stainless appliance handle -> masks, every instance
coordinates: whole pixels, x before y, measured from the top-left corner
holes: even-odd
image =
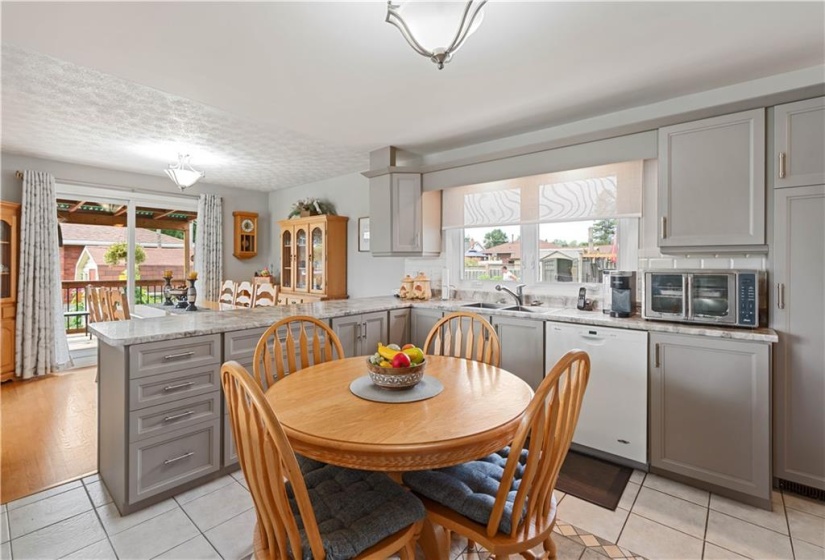
[[[777,305],[778,309],[785,309],[785,287],[784,283],[777,283]]]
[[[784,179],[786,176],[786,156],[785,152],[779,152],[778,157],[778,175],[780,179]]]
[[[693,307],[692,302],[693,296],[692,292],[693,278],[693,274],[686,274],[683,278],[683,301],[685,306],[684,315],[687,319],[691,319],[693,316]]]

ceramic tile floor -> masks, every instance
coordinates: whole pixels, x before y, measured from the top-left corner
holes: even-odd
[[[774,491],[774,512],[763,511],[659,477],[635,471],[615,513],[559,492],[559,520],[554,537],[560,560],[602,560],[606,558],[691,559],[778,559],[825,560],[825,503]],[[251,555],[251,533],[255,520],[253,505],[241,473],[236,472],[125,517],[120,517],[97,474],[0,506],[1,533],[0,558],[21,560],[53,558],[100,559],[245,559]],[[489,556],[482,550],[468,551],[464,540],[453,539],[451,559],[482,560]]]

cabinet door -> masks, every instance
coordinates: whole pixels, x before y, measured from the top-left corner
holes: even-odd
[[[0,354],[0,373],[14,372],[15,368],[15,319],[3,319],[0,322],[0,343],[2,351]]]
[[[771,442],[770,435],[770,377],[768,344],[656,333],[650,333],[650,431],[651,465],[660,469],[756,497],[764,505],[770,505],[771,478],[770,473]]]
[[[418,308],[411,309],[411,331],[412,338],[411,342],[416,346],[423,349],[424,343],[430,331],[441,318],[443,316],[443,312],[439,310]],[[426,355],[426,348],[424,350]]]
[[[356,356],[360,354],[360,346],[362,315],[331,318],[331,327],[338,337],[342,345],[343,350],[346,357]]]
[[[378,343],[386,341],[388,333],[388,314],[385,310],[380,312],[368,313],[361,315],[361,322],[362,326],[359,353],[361,355],[370,355],[376,353]]]
[[[779,106],[774,108],[776,168],[775,187],[787,187],[825,184],[825,108],[825,98],[822,97]]]
[[[308,291],[309,285],[309,229],[306,224],[301,226],[296,226],[294,230],[295,241],[294,274],[294,289],[297,291]]]
[[[294,262],[295,258],[294,249],[295,245],[294,240],[294,232],[293,228],[283,228],[281,231],[281,289],[292,289],[294,285]]]
[[[501,367],[519,377],[529,384],[533,390],[537,389],[544,377],[544,322],[525,319],[520,319],[494,316],[492,322],[500,340],[501,348]]]
[[[659,175],[658,196],[659,246],[663,248],[765,245],[765,118],[763,109],[759,109],[659,129]]]
[[[389,311],[389,323],[388,328],[389,332],[388,337],[389,343],[393,343],[402,346],[408,343],[412,343],[410,320],[410,309],[395,309]]]
[[[780,339],[775,356],[774,391],[774,439],[775,447],[774,476],[825,490],[825,368],[825,353],[822,348],[825,337],[825,210],[825,185],[775,190],[774,267],[775,297],[771,307],[771,325],[779,334]]]
[[[391,175],[391,187],[392,251],[397,252],[422,252],[422,206],[421,175],[412,173],[401,173]]]
[[[326,227],[324,223],[318,223],[309,225],[310,254],[309,252],[310,270],[310,292],[322,294],[325,292],[326,284],[326,266],[327,258]]]

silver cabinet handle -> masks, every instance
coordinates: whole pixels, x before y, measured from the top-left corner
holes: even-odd
[[[175,420],[186,417],[195,413],[191,410],[180,414],[165,417],[162,421],[167,422]]]
[[[195,453],[190,451],[184,454],[174,458],[168,459],[164,461],[164,465],[168,465],[191,456]]]
[[[786,176],[786,156],[785,152],[779,152],[778,157],[778,175],[780,179],[784,179]]]
[[[784,295],[785,289],[784,283],[777,283],[777,305],[778,309],[785,309],[785,299]]]
[[[663,216],[661,219],[661,238],[663,239],[667,238],[667,217]]]
[[[658,368],[659,366],[660,368],[660,347],[659,343],[656,343],[654,347],[654,367]]]
[[[167,355],[162,358],[165,360],[175,360],[185,358],[192,356],[196,352],[192,351],[188,351],[190,352],[186,352],[177,354]]]
[[[361,340],[362,337],[361,332],[361,327],[362,327],[361,323],[359,323],[357,324],[356,333],[356,340]]]
[[[163,388],[163,391],[167,392],[188,387],[194,385],[195,383],[191,381],[189,382],[183,383],[175,385],[170,385]]]

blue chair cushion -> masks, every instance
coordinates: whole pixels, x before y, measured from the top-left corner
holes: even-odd
[[[455,511],[474,521],[486,525],[489,521],[511,448],[507,447],[481,459],[450,467],[434,470],[408,472],[403,474],[403,482],[415,492]],[[523,450],[519,458],[519,465],[509,492],[502,517],[498,528],[500,532],[510,533],[513,521],[513,503],[523,475],[527,457],[527,451]],[[516,523],[521,524],[526,511],[524,507]]]
[[[421,501],[384,474],[343,468],[319,462],[305,457],[297,456],[301,468],[323,542],[328,560],[339,560],[350,559],[387,537],[424,518],[426,513]],[[289,493],[291,505],[298,521],[303,547],[303,560],[312,560],[312,555],[294,496],[290,488]]]

